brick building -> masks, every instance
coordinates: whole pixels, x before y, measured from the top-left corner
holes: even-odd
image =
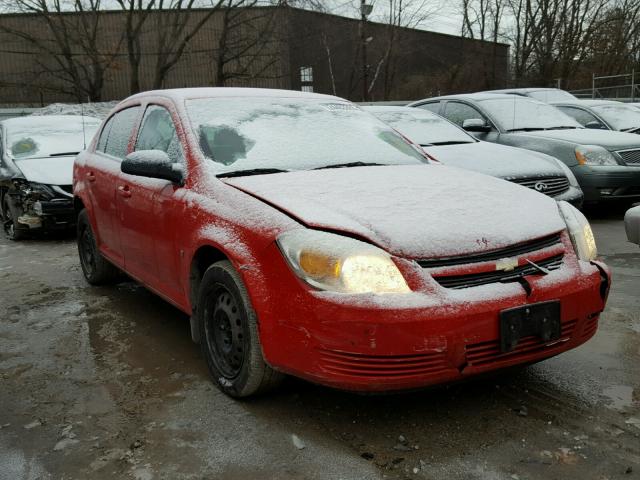
[[[230,30],[223,10],[208,17],[209,10],[201,9],[190,12],[185,24],[189,26],[206,19],[202,27],[193,35],[179,59],[158,82],[158,60],[163,53],[161,33],[166,32],[175,12],[155,11],[150,14],[140,34],[139,89],[224,85],[295,89],[334,94],[354,100],[363,100],[363,73],[359,20],[288,7],[258,7],[235,12],[235,28]],[[42,17],[34,14],[6,14],[0,16],[0,106],[37,105],[55,102],[74,102],[92,96],[94,100],[118,100],[131,94],[131,66],[126,45],[126,13],[119,11],[105,11],[90,19],[96,26],[95,55],[81,47],[78,36],[66,51],[61,47],[60,31],[75,33],[88,23],[81,13],[58,14],[59,25],[54,32]],[[409,100],[437,94],[501,87],[507,85],[509,45],[475,40],[444,34],[367,22],[366,28],[369,100]],[[76,86],[86,78],[92,81],[93,94],[89,95]],[[73,80],[68,70],[70,63],[80,81]]]

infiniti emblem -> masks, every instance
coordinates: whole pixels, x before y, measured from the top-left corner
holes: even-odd
[[[534,184],[534,189],[539,192],[544,192],[548,189],[548,185],[546,183],[542,182],[538,182]]]

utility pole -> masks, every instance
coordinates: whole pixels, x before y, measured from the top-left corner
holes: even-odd
[[[368,101],[369,97],[368,92],[369,84],[368,80],[367,47],[368,39],[366,35],[366,28],[367,16],[372,12],[372,5],[365,4],[366,0],[361,0],[360,3],[361,16],[360,29],[360,34],[362,61],[362,72],[363,84],[362,101]]]

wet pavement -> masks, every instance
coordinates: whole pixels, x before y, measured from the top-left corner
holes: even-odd
[[[327,479],[600,479],[640,479],[640,248],[625,242],[621,209],[605,209],[589,213],[602,257],[614,270],[614,285],[596,337],[582,347],[526,369],[476,381],[414,393],[383,396],[363,396],[341,392],[291,379],[270,396],[239,402],[227,398],[211,385],[197,346],[190,341],[188,318],[135,283],[125,282],[113,287],[89,287],[81,275],[73,238],[38,239],[15,243],[0,239],[0,480],[33,479]]]

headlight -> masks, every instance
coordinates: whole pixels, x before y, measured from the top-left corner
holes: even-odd
[[[555,159],[560,167],[566,175],[570,185],[574,187],[579,187],[579,184],[574,174],[571,170],[566,164],[561,161],[557,159]]]
[[[388,253],[372,245],[343,236],[315,230],[294,230],[278,236],[277,242],[282,252],[296,274],[308,284],[319,289],[348,293],[408,293],[410,290],[405,280]]]
[[[47,185],[39,183],[34,182],[30,182],[24,179],[20,178],[14,178],[12,181],[16,189],[23,195],[28,196],[34,198],[40,198],[45,200],[49,200],[55,196],[55,194],[51,188]]]
[[[562,201],[557,203],[561,214],[565,220],[570,237],[578,258],[585,261],[590,261],[595,260],[597,253],[596,245],[592,230],[586,217],[577,209],[565,201]]]
[[[578,146],[575,150],[575,155],[577,160],[580,165],[592,165],[596,166],[613,165],[619,165],[618,163],[611,153],[604,148],[599,146],[594,146],[588,145],[586,146]]]

